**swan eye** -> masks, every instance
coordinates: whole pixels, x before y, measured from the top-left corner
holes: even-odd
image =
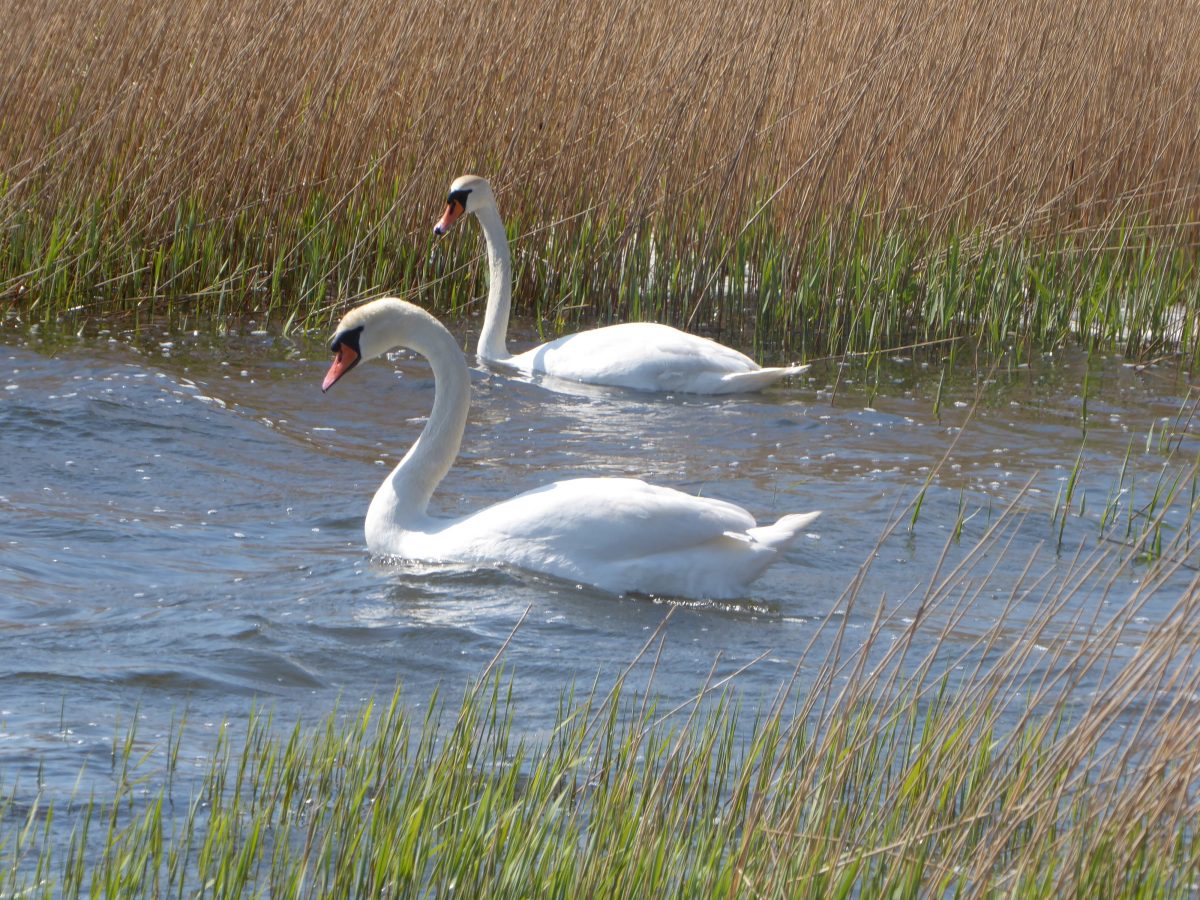
[[[464,211],[468,196],[471,192],[471,189],[459,189],[449,193],[447,201],[447,204],[451,206],[457,205],[462,207]]]
[[[363,326],[359,326],[336,334],[330,346],[330,352],[337,354],[344,343],[349,348],[358,356],[361,356],[360,346],[359,344],[361,335],[363,331]]]

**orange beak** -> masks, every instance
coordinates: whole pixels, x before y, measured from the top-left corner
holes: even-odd
[[[360,358],[358,353],[344,343],[338,347],[331,365],[322,383],[322,391],[325,392],[336,382],[352,368],[356,365]]]
[[[445,235],[454,224],[461,216],[465,210],[465,205],[455,199],[448,203],[442,216],[434,227],[434,233],[439,236]]]

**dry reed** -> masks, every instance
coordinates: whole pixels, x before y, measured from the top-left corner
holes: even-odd
[[[101,0],[77,11],[43,0],[14,0],[0,22],[0,178],[0,293],[94,305],[114,296],[221,295],[220,312],[299,304],[304,314],[381,290],[415,290],[446,270],[428,263],[429,227],[450,178],[471,169],[493,178],[506,214],[520,231],[558,226],[528,239],[517,302],[544,315],[579,305],[608,317],[650,312],[685,322],[720,294],[724,277],[781,265],[788,272],[774,296],[749,298],[759,305],[803,302],[808,258],[773,260],[763,244],[797,249],[823,231],[901,226],[917,239],[967,226],[978,241],[1068,233],[1093,250],[1130,223],[1162,229],[1167,243],[1190,242],[1200,206],[1200,10],[1190,4],[889,0],[865,10],[838,2],[729,4],[707,2],[578,4],[554,0],[460,4]],[[666,305],[619,296],[625,257],[646,250],[650,232],[659,258],[695,269]],[[807,287],[836,294],[847,288],[839,275]],[[880,252],[844,238],[833,253]],[[426,301],[445,309],[462,305],[438,289]],[[800,310],[781,325],[823,317]],[[919,257],[905,271],[920,280],[924,263]]]
[[[253,204],[278,205],[316,187],[345,198],[374,170],[404,184],[402,217],[423,231],[450,177],[467,169],[494,177],[512,213],[541,222],[567,217],[600,202],[640,215],[654,207],[693,206],[742,220],[767,191],[781,190],[769,210],[785,224],[867,199],[889,214],[911,210],[926,218],[962,214],[989,222],[1050,221],[1057,227],[1092,224],[1132,208],[1172,223],[1195,218],[1200,200],[1200,10],[1189,4],[889,1],[862,12],[839,2],[755,4],[748,9],[712,2],[583,4],[549,0],[474,5],[103,1],[73,13],[45,0],[24,0],[9,7],[0,32],[9,51],[0,65],[0,158],[11,182],[58,170],[57,190],[104,194],[120,184],[136,184],[138,213],[150,217],[195,192],[226,216]]]

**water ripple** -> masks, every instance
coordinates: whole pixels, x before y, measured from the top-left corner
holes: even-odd
[[[655,659],[657,688],[677,699],[692,695],[714,669],[729,671],[763,657],[740,681],[751,695],[769,699],[784,679],[828,649],[818,625],[830,617],[845,625],[845,641],[863,640],[877,610],[838,608],[844,589],[869,557],[862,595],[885,606],[884,634],[903,634],[913,595],[942,561],[956,561],[1028,481],[1027,518],[1011,537],[1012,558],[1053,564],[1051,511],[1084,438],[1081,358],[1001,371],[987,384],[952,377],[940,389],[937,367],[897,366],[875,385],[866,372],[817,368],[806,381],[751,397],[655,397],[475,371],[473,407],[460,459],[433,500],[437,513],[459,514],[555,479],[600,474],[638,477],[742,504],[762,520],[795,510],[825,509],[813,532],[734,604],[614,596],[559,580],[501,568],[438,566],[370,560],[362,545],[362,517],[377,483],[419,434],[434,395],[427,367],[407,354],[359,368],[334,395],[319,392],[325,350],[264,336],[216,341],[152,332],[144,340],[172,340],[171,357],[138,352],[138,339],[2,348],[0,361],[8,386],[0,403],[0,685],[0,759],[43,755],[43,778],[70,787],[93,748],[136,708],[151,732],[160,733],[185,708],[201,728],[198,745],[228,717],[244,715],[248,697],[265,697],[283,719],[321,716],[340,697],[367,697],[400,681],[416,705],[440,686],[455,693],[512,637],[506,661],[531,728],[550,721],[565,686],[622,668],[657,634],[668,638]],[[1187,389],[1112,361],[1094,361],[1089,385],[1103,384],[1103,397],[1089,399],[1085,469],[1079,481],[1090,511],[1067,522],[1068,546],[1095,541],[1098,515],[1132,446],[1143,468],[1162,467],[1161,434],[1185,452],[1200,452],[1197,425],[1180,416]],[[1001,589],[982,595],[951,637],[967,648],[1008,600]],[[879,541],[890,518],[912,500],[943,456],[949,456],[926,493],[919,527]],[[1010,627],[1019,636],[1031,611],[1016,603]],[[88,739],[56,743],[49,736],[71,731]],[[1075,604],[1101,602],[1082,590]],[[961,544],[951,533],[963,516]]]

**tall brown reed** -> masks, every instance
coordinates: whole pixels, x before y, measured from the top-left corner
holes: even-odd
[[[0,64],[0,159],[13,182],[56,170],[49,194],[139,186],[132,204],[151,221],[175,197],[198,191],[225,215],[257,203],[278,204],[315,187],[343,197],[375,169],[409,187],[402,216],[423,227],[448,178],[468,168],[496,177],[511,210],[538,222],[571,215],[595,203],[615,203],[637,217],[652,208],[699,207],[741,221],[777,190],[767,213],[788,222],[868,198],[885,210],[935,218],[960,214],[995,222],[1090,224],[1133,208],[1170,223],[1194,217],[1200,197],[1200,75],[1194,65],[1200,13],[1193,5],[987,0],[983,3],[888,0],[865,10],[839,2],[788,3],[772,0],[746,8],[703,0],[659,4],[622,0],[604,5],[546,0],[453,4],[104,0],[72,13],[46,0],[17,0],[0,25],[7,52]]]
[[[887,0],[864,9],[840,2],[765,0],[747,7],[701,0],[674,3],[487,0],[477,4],[101,0],[75,11],[45,0],[13,0],[0,22],[0,205],[0,228],[37,232],[28,219],[58,224],[20,240],[39,261],[6,265],[0,289],[89,292],[163,264],[137,255],[216,221],[222,228],[189,256],[219,255],[204,290],[241,265],[260,270],[259,287],[315,258],[343,296],[425,277],[372,264],[402,240],[426,246],[429,223],[450,177],[471,169],[493,178],[505,211],[521,231],[558,222],[559,242],[597,220],[585,247],[595,261],[575,264],[618,278],[615,260],[638,229],[656,228],[656,240],[687,244],[707,263],[676,319],[693,314],[741,234],[756,226],[792,247],[830,223],[905,223],[923,233],[964,222],[1009,235],[1080,232],[1106,242],[1115,222],[1137,222],[1175,231],[1195,223],[1200,201],[1200,74],[1194,64],[1200,12],[1194,5],[1035,0]],[[129,248],[125,264],[68,249],[40,268],[47,251],[94,233],[94,242]],[[353,236],[330,247],[317,240],[331,220]],[[125,290],[165,291],[160,279]],[[75,264],[68,284],[51,277]],[[543,234],[533,253],[549,253]]]

